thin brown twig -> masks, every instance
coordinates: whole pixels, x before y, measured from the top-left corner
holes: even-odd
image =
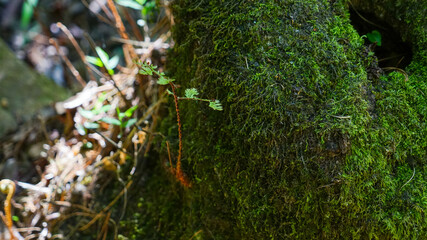
[[[109,211],[106,216],[103,224],[101,230],[100,235],[98,235],[97,240],[102,236],[102,240],[106,240],[107,235],[108,231],[108,224],[110,219],[111,213],[110,211]]]
[[[114,17],[116,23],[115,26],[117,29],[121,37],[125,39],[129,39],[129,37],[126,32],[126,30],[119,14],[113,0],[107,0],[107,3],[110,10],[111,10]],[[129,54],[132,59],[136,59],[138,57],[137,56],[134,49],[132,45],[126,44],[125,43],[125,48],[127,49]]]
[[[58,53],[67,66],[70,70],[73,75],[80,84],[84,87],[86,86],[86,82],[84,81],[80,75],[80,74],[72,64],[68,58],[61,52],[58,44],[56,40],[52,38],[50,39],[49,40],[50,44],[54,45]]]
[[[98,19],[107,24],[113,26],[113,23],[108,19],[98,13],[91,10],[87,1],[85,0],[81,0],[83,4],[87,8],[94,14],[98,17]],[[98,2],[98,3],[103,11],[104,11],[105,14],[106,10],[108,10],[106,7]],[[108,12],[111,16],[111,12],[108,11]]]
[[[95,78],[90,67],[89,68],[90,64],[87,61],[84,53],[77,42],[72,34],[65,25],[60,22],[58,22],[57,25],[66,35],[76,50],[84,64],[86,65],[87,69],[89,75],[91,80],[95,80]]]
[[[191,240],[198,235],[204,231],[202,230],[200,230],[195,233],[193,235],[189,240]]]
[[[124,13],[125,17],[127,21],[131,26],[132,28],[132,30],[137,40],[142,41],[144,40],[143,36],[142,36],[138,26],[135,21],[131,16],[129,13],[129,12],[125,7],[121,7],[121,9]]]
[[[95,0],[101,8],[105,14],[106,14],[108,18],[113,19],[113,15],[105,5],[105,2],[101,2],[100,0]]]

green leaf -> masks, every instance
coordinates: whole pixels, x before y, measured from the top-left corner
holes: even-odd
[[[81,136],[84,136],[86,134],[86,130],[83,126],[82,124],[78,123],[76,123],[75,126],[76,129]]]
[[[88,62],[94,65],[99,67],[103,67],[104,65],[101,60],[101,59],[96,57],[90,56],[85,56],[87,62]]]
[[[104,113],[110,110],[111,109],[111,105],[106,105],[102,106],[99,112],[102,113]]]
[[[216,101],[212,101],[209,103],[209,107],[210,107],[215,110],[222,111],[223,109],[221,104],[219,100],[214,100]]]
[[[155,1],[151,1],[146,4],[145,5],[141,11],[142,16],[147,17],[148,14],[152,12],[155,8],[156,7],[156,3]]]
[[[173,79],[166,77],[162,76],[161,75],[157,81],[158,84],[161,85],[166,85],[174,81]]]
[[[38,2],[38,0],[27,0],[23,2],[21,17],[20,23],[21,29],[27,29],[33,15],[34,11],[34,7],[36,7]]]
[[[131,117],[133,113],[138,107],[138,105],[136,105],[132,107],[125,111],[125,113],[124,113],[126,117]]]
[[[125,116],[126,116],[125,113],[120,112],[118,115],[119,121],[123,122],[122,121]]]
[[[109,68],[110,67],[112,69],[113,69],[118,65],[119,61],[119,57],[117,55],[113,57],[108,61]]]
[[[168,89],[166,90],[169,95],[174,95],[173,92],[172,92]]]
[[[93,149],[93,143],[89,141],[85,143],[84,143],[82,147],[85,149]]]
[[[122,6],[131,8],[137,10],[141,10],[143,8],[141,4],[138,2],[132,1],[134,0],[116,0],[116,3]]]
[[[95,129],[99,128],[100,125],[98,123],[90,122],[84,122],[83,126],[87,129]]]
[[[151,75],[149,76],[153,75],[153,72],[151,68],[147,66],[141,66],[141,69],[139,71],[140,74],[145,75]]]
[[[119,126],[121,125],[121,123],[118,119],[107,117],[103,117],[105,118],[101,118],[100,121],[105,122],[105,123]]]
[[[92,119],[95,115],[95,113],[91,111],[83,109],[84,108],[78,108],[78,112],[85,118],[88,119]]]
[[[100,59],[107,70],[112,69],[109,65],[109,56],[102,48],[98,47],[95,48],[95,49],[97,53],[98,54]]]
[[[137,119],[135,118],[131,118],[133,119],[130,119],[125,122],[123,127],[125,128],[129,127],[133,125],[137,122]]]
[[[136,0],[136,2],[137,2],[141,5],[143,5],[148,1],[146,0]]]
[[[196,88],[189,88],[191,89],[186,89],[185,92],[185,97],[188,98],[194,98],[199,94]]]
[[[14,222],[18,222],[19,221],[19,217],[15,215],[14,216],[13,214],[12,219]]]
[[[368,33],[366,34],[369,41],[373,43],[376,43],[377,46],[381,46],[381,42],[382,38],[380,33],[376,30],[375,30],[370,33]]]

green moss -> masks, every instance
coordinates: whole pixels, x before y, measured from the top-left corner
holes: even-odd
[[[163,235],[175,239],[186,239],[199,230],[203,229],[203,239],[419,239],[427,235],[425,210],[427,206],[426,175],[427,144],[426,63],[425,45],[414,44],[414,60],[407,70],[409,79],[396,72],[373,82],[367,81],[366,70],[371,61],[364,55],[363,41],[350,24],[346,5],[341,2],[321,1],[194,1],[180,0],[173,5],[176,22],[174,33],[176,44],[170,66],[172,73],[183,88],[197,87],[203,96],[220,99],[224,106],[224,112],[215,112],[203,105],[192,102],[182,102],[180,106],[183,124],[184,150],[183,165],[194,186],[181,195],[173,197],[168,182],[160,182],[158,187],[149,187],[147,193],[154,200],[142,210],[163,227]],[[412,35],[425,40],[425,22],[407,23]],[[163,123],[170,133],[177,132],[172,113]],[[167,192],[168,197],[155,200],[159,192]],[[153,236],[147,232],[141,236]],[[145,228],[142,220],[139,226]]]

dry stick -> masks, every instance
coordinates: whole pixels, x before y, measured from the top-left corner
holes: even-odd
[[[127,36],[126,30],[116,8],[114,3],[113,0],[107,0],[108,7],[109,7],[112,12],[116,23],[115,26],[117,29],[121,37],[125,39],[129,39],[128,34]],[[132,59],[136,59],[137,57],[137,56],[134,49],[132,45],[126,44],[125,46],[126,48],[129,52],[130,56]]]
[[[107,235],[108,231],[108,224],[111,214],[110,210],[109,212],[108,212],[101,229],[100,235],[98,235],[97,240],[98,240],[102,237],[103,240],[106,240]]]
[[[109,19],[113,19],[113,15],[105,5],[105,1],[103,2],[102,2],[99,0],[95,0],[101,8],[105,14],[106,14]]]
[[[121,6],[121,10],[124,12],[126,20],[128,21],[132,28],[134,34],[137,39],[137,40],[142,41],[144,40],[143,36],[142,36],[140,31],[139,30],[138,26],[135,21],[130,15],[128,10],[126,8],[122,7]]]
[[[195,233],[193,235],[189,240],[191,240],[198,235],[204,231],[202,230],[200,230]]]
[[[363,20],[368,23],[381,29],[386,30],[387,30],[387,29],[370,21],[364,17],[358,12],[350,0],[349,3],[358,16]]]
[[[411,177],[400,189],[401,191],[403,187],[407,185],[411,180],[412,182],[413,177],[414,179],[415,173],[415,167],[414,167],[412,176]]]
[[[86,65],[87,69],[89,75],[91,80],[95,80],[95,78],[91,70],[90,65],[87,61],[84,53],[77,42],[72,34],[65,25],[64,25],[60,22],[59,21],[56,25],[64,32],[76,50],[84,64]]]
[[[112,26],[113,24],[110,20],[104,17],[98,13],[91,10],[87,1],[85,0],[81,0],[83,4],[87,8],[94,14],[98,17],[98,19],[107,24]],[[103,11],[104,11],[104,13],[108,12],[109,14],[106,15],[111,15],[111,12],[109,12],[107,8],[102,4],[98,3]]]
[[[40,17],[38,7],[34,6],[36,7],[33,7],[33,12],[34,10],[33,14],[34,18],[39,25],[40,26],[41,26],[43,34],[46,36],[51,37],[51,32],[50,32],[48,27],[43,22]]]
[[[52,39],[49,39],[50,44],[54,45],[57,51],[60,56],[72,73],[77,80],[84,88],[86,85],[85,81],[81,78],[80,74],[75,68],[66,56],[61,52],[58,44],[55,39],[51,38]]]

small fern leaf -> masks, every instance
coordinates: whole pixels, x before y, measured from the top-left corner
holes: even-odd
[[[161,75],[157,81],[158,84],[161,85],[166,85],[174,81],[175,80],[162,76]]]
[[[194,98],[199,94],[197,90],[198,89],[192,88],[188,89],[186,89],[185,92],[185,97],[188,98]]]
[[[216,101],[212,101],[209,103],[209,107],[211,107],[213,109],[218,111],[222,111],[223,109],[221,104],[219,100],[214,100]]]

